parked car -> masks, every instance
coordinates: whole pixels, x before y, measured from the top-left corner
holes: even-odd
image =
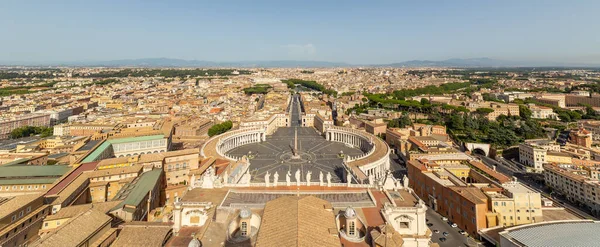
[[[440,242],[445,242],[447,239],[444,237],[440,238],[439,237]]]
[[[458,227],[456,223],[453,223],[452,222],[451,227],[455,228]]]
[[[466,235],[467,233],[465,231],[461,230],[458,232],[463,235]]]
[[[442,217],[443,222],[444,221],[448,221],[448,218],[446,217]]]
[[[439,233],[439,230],[435,229],[437,230],[433,230],[434,233]]]
[[[450,234],[447,232],[443,232],[443,234],[442,232],[443,236],[447,236]]]
[[[428,228],[429,227],[432,227],[434,225],[431,223],[427,223]]]

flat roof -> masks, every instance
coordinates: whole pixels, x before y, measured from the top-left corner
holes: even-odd
[[[116,195],[114,200],[123,200],[123,202],[117,205],[113,210],[121,208],[125,205],[138,205],[150,190],[152,190],[158,181],[163,171],[159,169],[154,169],[143,174],[133,186],[133,189],[129,186],[124,186]]]
[[[22,165],[15,165],[11,166],[0,166],[0,178],[5,178],[22,177],[26,178],[37,177],[59,177],[71,170],[71,166],[61,165],[48,165],[44,166]]]
[[[516,227],[510,228],[500,234],[508,239],[521,244],[522,246],[535,247],[558,246],[597,246],[600,241],[600,235],[597,233],[600,232],[600,221],[563,221],[559,222],[545,222],[538,224],[529,225],[522,227]]]

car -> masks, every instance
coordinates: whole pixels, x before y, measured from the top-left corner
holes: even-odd
[[[426,222],[429,222],[429,219],[426,218]]]
[[[439,237],[440,242],[445,242],[447,239],[444,237],[440,238]]]
[[[439,230],[435,229],[437,230],[433,230],[434,233],[439,233]]]
[[[443,222],[444,221],[448,221],[448,218],[446,217],[442,217]]]
[[[451,224],[451,227],[455,228],[458,227],[456,223]]]
[[[450,234],[447,232],[443,232],[443,234],[442,232],[443,236],[447,236]]]
[[[466,235],[467,233],[465,231],[461,230],[459,230],[459,233],[463,235]]]
[[[427,223],[428,228],[429,227],[432,227],[434,225],[431,223]]]

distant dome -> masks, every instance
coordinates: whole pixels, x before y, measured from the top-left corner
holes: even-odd
[[[356,217],[356,213],[354,209],[351,207],[347,207],[345,211],[344,216],[347,218],[352,218]]]
[[[247,218],[251,217],[252,213],[253,212],[249,209],[245,207],[244,208],[240,210],[240,214],[239,214],[241,218]]]
[[[188,247],[200,247],[202,246],[200,242],[197,238],[194,238],[189,242]]]

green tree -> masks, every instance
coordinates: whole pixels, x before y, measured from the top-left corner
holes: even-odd
[[[210,137],[224,133],[232,128],[233,125],[231,121],[227,121],[225,122],[211,126],[208,131],[208,134]]]
[[[530,119],[532,115],[532,111],[525,105],[519,105],[519,114],[521,118],[525,120]]]

